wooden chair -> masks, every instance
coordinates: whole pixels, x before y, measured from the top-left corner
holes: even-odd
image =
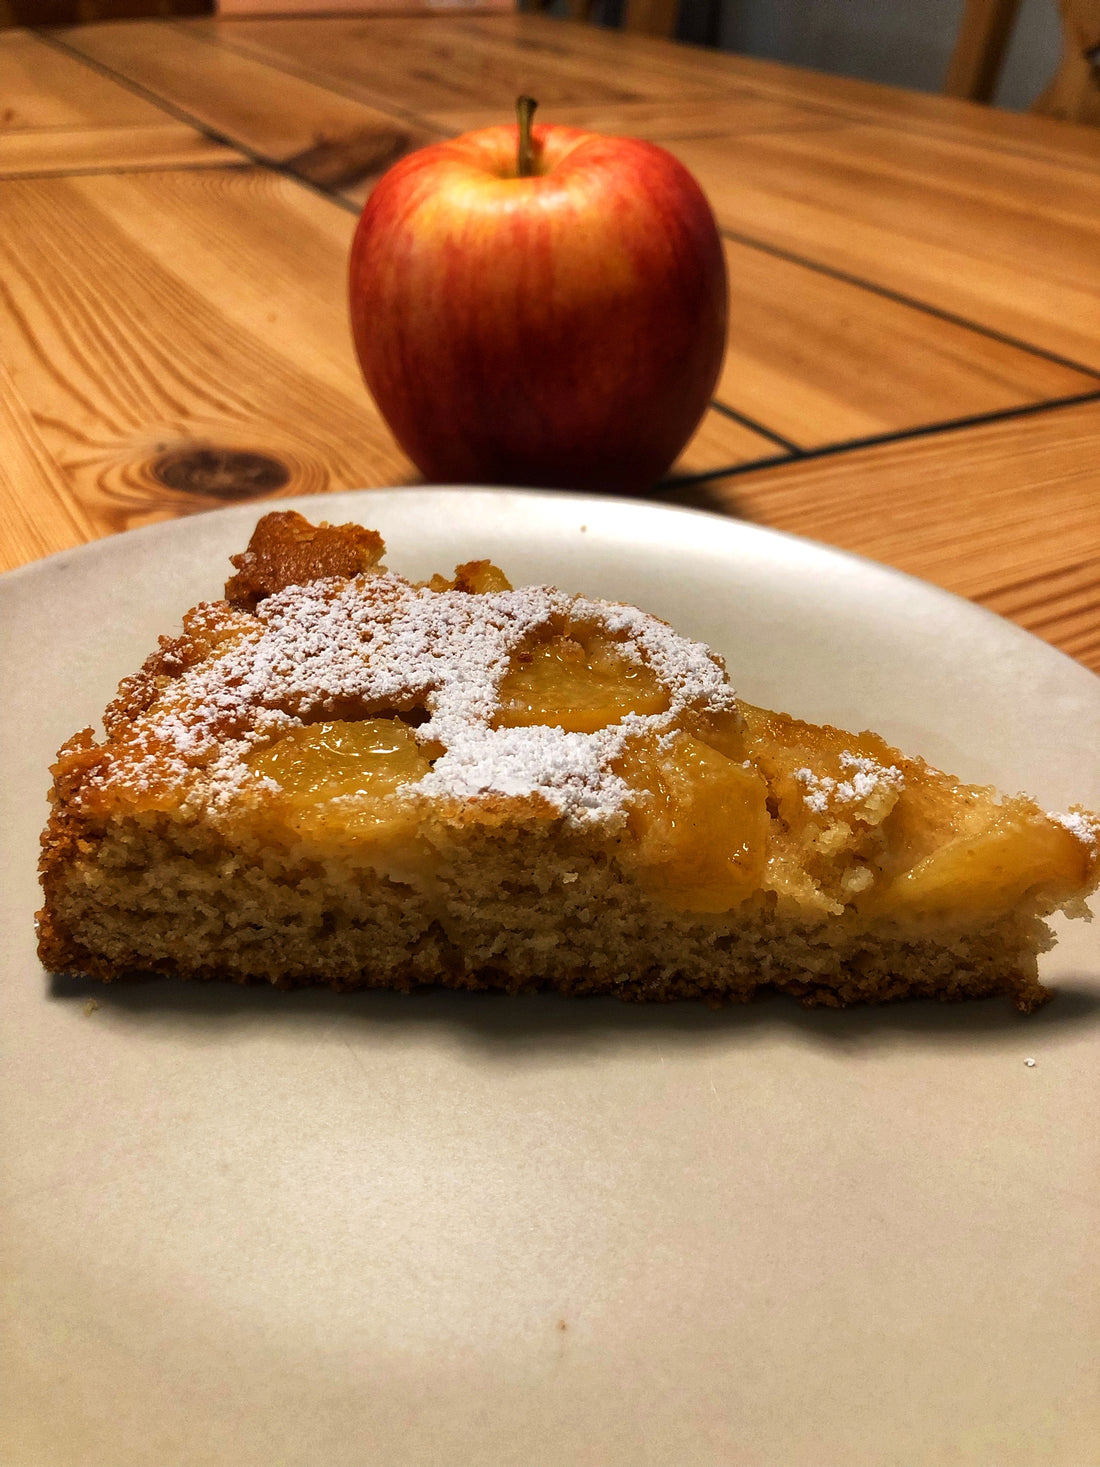
[[[1031,109],[1038,114],[1100,126],[1100,0],[1059,0],[1063,29],[1063,57],[1056,75]],[[964,15],[944,85],[945,94],[988,103],[993,97],[1021,0],[966,0]]]

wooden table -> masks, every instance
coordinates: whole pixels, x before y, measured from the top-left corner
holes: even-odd
[[[1094,667],[1100,667],[1100,132],[531,15],[457,13],[436,16],[126,22],[0,37],[4,367],[0,520],[4,568],[120,529],[255,497],[412,482],[416,476],[372,406],[353,360],[346,323],[344,265],[357,210],[381,170],[412,146],[508,117],[521,90],[541,99],[540,118],[652,138],[676,152],[707,189],[725,236],[732,293],[729,350],[714,404],[660,495],[802,533],[901,567],[992,607]]]

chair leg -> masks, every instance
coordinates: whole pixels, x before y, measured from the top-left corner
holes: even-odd
[[[946,95],[987,103],[993,97],[1021,0],[966,0],[964,13],[953,53],[948,68],[943,90]]]
[[[624,0],[623,30],[668,38],[674,35],[678,16],[679,0]]]

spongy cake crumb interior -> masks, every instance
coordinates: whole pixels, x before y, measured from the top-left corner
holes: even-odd
[[[1100,866],[1100,825],[1084,810],[1048,817],[1030,800],[960,783],[867,733],[851,734],[740,704],[716,655],[640,610],[540,587],[512,588],[500,570],[481,560],[417,586],[381,567],[382,540],[359,527],[312,526],[293,513],[264,517],[221,602],[197,606],[108,707],[103,740],[84,730],[60,752],[44,849],[41,954],[48,967],[112,978],[138,970],[292,984],[553,988],[642,999],[746,999],[764,985],[830,1004],[921,994],[950,998],[1004,991],[1023,1009],[1042,1000],[1034,958],[1051,942],[1044,918],[1060,908],[1078,914]]]

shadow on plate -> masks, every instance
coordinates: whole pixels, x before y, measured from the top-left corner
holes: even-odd
[[[1100,991],[1072,978],[1060,983],[1051,1002],[1032,1015],[1019,1015],[1003,997],[952,1003],[918,1000],[844,1009],[805,1008],[784,995],[770,994],[751,1002],[713,1009],[692,1001],[647,1005],[600,997],[566,998],[551,993],[514,995],[423,989],[406,994],[377,989],[336,995],[325,988],[283,991],[265,987],[152,978],[111,984],[50,974],[50,995],[54,1000],[95,1004],[146,1030],[202,1031],[204,1038],[233,1035],[241,1026],[296,1025],[307,1031],[328,1030],[339,1021],[380,1032],[440,1030],[490,1056],[513,1057],[520,1053],[586,1052],[659,1042],[677,1047],[749,1042],[787,1031],[829,1048],[867,1050],[911,1042],[968,1047],[1015,1038],[1033,1043],[1053,1033],[1087,1029],[1100,1023]]]

